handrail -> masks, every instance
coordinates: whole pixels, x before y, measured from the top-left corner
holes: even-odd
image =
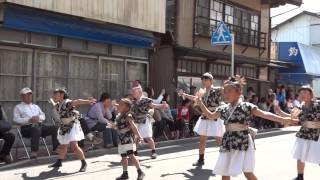
[[[244,28],[244,27],[233,24],[232,24],[225,22],[225,23],[229,29],[229,30],[235,34],[235,43],[258,48],[265,49],[266,47],[266,41],[267,33],[262,32],[248,28]],[[195,19],[195,34],[200,36],[209,37],[211,36],[211,32],[216,28],[216,25],[220,22],[217,20],[206,17],[200,16],[196,16]],[[203,32],[199,32],[200,29],[199,26],[202,26],[202,31],[205,31]],[[212,24],[209,23],[211,22]]]

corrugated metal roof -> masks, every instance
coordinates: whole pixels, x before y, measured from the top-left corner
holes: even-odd
[[[320,15],[319,14],[306,11],[304,11],[288,19],[273,27],[272,30],[276,29],[285,24],[289,22],[291,22],[295,19],[303,15],[308,15],[320,18]]]

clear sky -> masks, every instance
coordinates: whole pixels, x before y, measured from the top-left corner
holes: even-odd
[[[297,9],[284,14],[276,17],[272,18],[272,26],[274,26],[296,15],[303,11],[308,11],[316,13],[320,13],[320,0],[303,0],[303,3],[301,7]],[[277,8],[272,8],[271,11],[271,16],[275,16],[276,15],[287,11],[293,9],[297,8],[297,6],[291,5],[285,5]]]

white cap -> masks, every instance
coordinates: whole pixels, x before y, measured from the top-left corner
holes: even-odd
[[[21,88],[20,94],[23,95],[30,93],[32,93],[32,90],[30,88],[26,87],[22,89]]]
[[[202,79],[207,78],[211,80],[213,80],[214,79],[211,73],[207,72],[203,74],[201,78]]]

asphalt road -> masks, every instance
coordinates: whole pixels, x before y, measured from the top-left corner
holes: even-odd
[[[154,160],[149,159],[149,151],[143,151],[140,157],[143,169],[147,175],[145,180],[182,180],[186,179],[197,180],[210,180],[221,179],[221,177],[213,177],[212,170],[219,153],[217,148],[212,146],[206,149],[206,164],[201,169],[192,167],[191,164],[198,158],[197,143],[185,141],[184,143],[162,147],[158,151],[159,155],[158,159]],[[120,157],[117,155],[106,155],[88,159],[88,171],[85,173],[77,173],[80,167],[80,161],[69,161],[64,163],[62,168],[55,170],[49,169],[46,165],[42,165],[4,171],[0,172],[0,180],[18,180],[22,179],[27,180],[60,179],[71,180],[71,179],[84,180],[102,180],[100,179],[110,180],[114,179],[121,174],[122,170],[120,163]],[[256,168],[255,172],[259,180],[292,180],[296,175],[296,162],[292,157],[291,152],[295,139],[294,134],[289,134],[259,139],[256,140]],[[306,164],[305,180],[320,180],[320,166],[315,164]],[[130,179],[136,179],[136,172],[134,167],[130,165],[129,170]],[[243,175],[231,179],[238,180],[245,179]]]

